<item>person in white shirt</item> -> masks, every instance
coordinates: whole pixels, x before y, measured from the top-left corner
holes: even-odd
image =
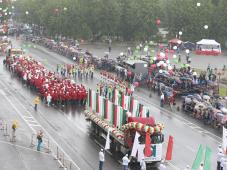
[[[203,163],[201,163],[199,169],[199,170],[203,170],[204,166]]]
[[[146,163],[144,159],[144,157],[140,162],[140,164],[141,170],[146,170]]]
[[[104,152],[102,148],[101,151],[99,153],[99,170],[103,170],[103,166],[105,159]]]
[[[226,157],[222,157],[220,161],[221,161],[220,166],[220,170],[223,170],[224,168],[224,164],[226,159],[224,158]]]
[[[159,165],[159,170],[166,170],[166,167],[164,163],[164,160],[162,160],[160,166]]]
[[[127,154],[122,158],[123,164],[122,162],[123,166],[123,170],[128,170],[128,165],[130,161],[128,157],[128,154]]]
[[[165,97],[163,93],[161,93],[160,100],[160,107],[163,107],[164,105],[164,99]]]
[[[48,108],[50,106],[51,100],[52,98],[50,94],[48,94],[47,98],[47,102]]]
[[[224,153],[223,155],[222,151],[219,151],[218,155],[217,153],[217,170],[220,170],[221,168],[221,159],[224,158]]]
[[[223,164],[223,170],[227,170],[227,160],[225,160]]]

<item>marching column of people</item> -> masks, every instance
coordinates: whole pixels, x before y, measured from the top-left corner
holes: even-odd
[[[82,78],[86,79],[90,79],[88,78],[92,79],[94,74],[94,65],[90,64],[91,65],[85,64],[57,64],[56,72],[63,77],[72,78],[77,79],[75,78],[84,79]]]
[[[43,101],[49,106],[53,104],[57,106],[58,105],[77,104],[85,105],[87,96],[87,93],[84,85],[80,85],[76,84],[71,80],[57,75],[53,72],[49,71],[39,62],[38,62],[29,56],[20,56],[22,57],[6,58],[6,67],[10,69],[12,73],[21,79],[24,85],[37,92],[38,92],[38,95],[33,102],[34,104],[34,109],[37,110],[37,107],[41,100]]]

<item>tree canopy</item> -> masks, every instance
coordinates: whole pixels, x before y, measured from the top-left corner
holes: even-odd
[[[181,30],[183,34],[182,34],[181,38],[186,41],[192,41],[194,42],[202,38],[210,38],[215,39],[225,44],[227,32],[226,26],[227,26],[227,0],[202,0],[198,1],[192,0],[113,0],[21,0],[16,3],[17,12],[16,16],[22,21],[36,24],[45,27],[49,35],[61,34],[61,35],[87,39],[92,39],[97,40],[104,36],[108,36],[117,37],[125,41],[138,40],[151,40],[158,34],[158,27],[165,27],[169,32],[169,38],[174,38]],[[160,26],[155,23],[158,18],[162,21]],[[29,11],[29,15],[25,15],[25,11]],[[207,25],[208,29],[203,28]]]

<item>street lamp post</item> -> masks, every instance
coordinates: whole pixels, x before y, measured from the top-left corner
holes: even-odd
[[[29,12],[30,11],[25,11],[26,18],[28,25],[29,23],[28,18]]]
[[[178,35],[179,33],[179,39],[181,39],[182,33],[183,35],[182,31],[179,31]]]

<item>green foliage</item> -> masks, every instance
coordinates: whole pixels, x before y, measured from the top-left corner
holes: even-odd
[[[121,38],[125,40],[144,40],[157,33],[157,27],[155,24],[155,20],[161,15],[161,11],[158,9],[159,5],[158,0],[109,0],[19,0],[16,6],[19,15],[18,19],[23,22],[27,22],[45,26],[47,33],[52,35],[59,34],[67,36],[97,40],[109,36]],[[29,15],[24,14],[29,10]]]
[[[110,36],[128,41],[134,40],[155,40],[160,41],[162,39],[158,33],[158,27],[155,22],[159,18],[161,21],[161,27],[166,27],[169,32],[169,38],[175,37],[180,30],[184,34],[180,37],[185,41],[190,41],[194,42],[203,38],[210,38],[215,39],[223,44],[227,41],[227,12],[227,0],[202,0],[198,1],[192,0],[17,0],[16,7],[18,13],[17,18],[23,22],[34,23],[45,27],[48,34],[52,35],[61,34],[66,36],[96,40],[100,40],[101,38]],[[208,25],[209,27],[206,31],[203,25]],[[197,2],[200,2],[201,6],[197,7]],[[29,11],[29,15],[25,15],[25,11]]]

